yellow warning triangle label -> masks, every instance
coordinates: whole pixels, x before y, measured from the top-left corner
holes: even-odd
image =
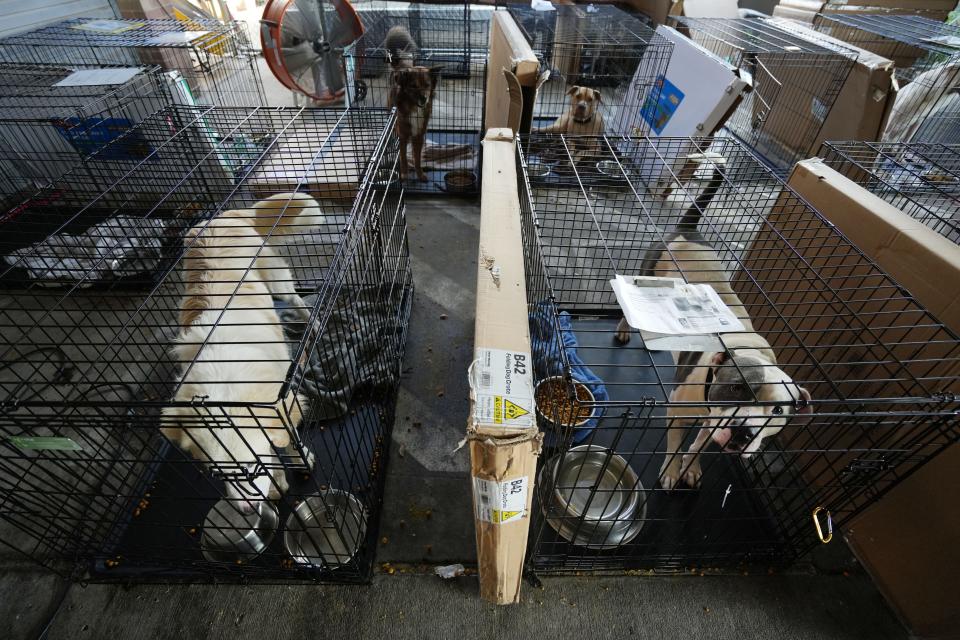
[[[529,411],[514,403],[508,399],[504,398],[504,412],[507,419],[515,419],[528,414]]]
[[[505,522],[511,520],[523,512],[520,511],[494,511],[494,522]]]

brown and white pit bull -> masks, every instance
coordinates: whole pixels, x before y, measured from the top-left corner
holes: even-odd
[[[713,177],[693,206],[685,212],[676,230],[648,251],[643,262],[642,275],[678,278],[690,283],[710,284],[745,327],[744,332],[723,334],[722,340],[727,350],[722,352],[675,352],[676,371],[674,388],[667,411],[667,449],[660,476],[661,486],[668,490],[678,487],[681,481],[691,488],[699,487],[702,475],[699,455],[711,439],[727,452],[736,453],[746,458],[760,450],[764,439],[781,431],[794,413],[811,413],[810,393],[795,383],[777,364],[776,357],[769,343],[755,331],[746,309],[732,288],[725,274],[726,269],[715,249],[698,230],[702,213],[716,194],[723,180],[719,167],[715,166]],[[679,454],[688,429],[700,422],[700,429],[694,441],[684,454]],[[617,328],[616,340],[623,344],[630,340],[630,327],[623,318]],[[745,405],[678,406],[678,403],[754,403]]]

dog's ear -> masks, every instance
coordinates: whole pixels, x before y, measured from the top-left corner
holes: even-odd
[[[813,407],[811,403],[811,395],[805,388],[798,386],[797,388],[804,403],[797,412],[799,414],[813,414]]]
[[[710,362],[712,366],[719,366],[724,364],[729,358],[729,354],[726,352],[717,352],[711,357]]]
[[[601,93],[597,90],[593,90],[594,99],[599,102],[601,101]]]
[[[566,92],[566,95],[572,96],[576,94],[579,91],[580,87],[576,85],[572,85]]]

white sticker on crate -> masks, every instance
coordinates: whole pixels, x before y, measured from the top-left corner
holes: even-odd
[[[503,524],[521,519],[526,515],[526,508],[529,480],[526,476],[500,482],[473,477],[476,511],[476,516],[479,520],[496,524]]]
[[[146,41],[147,45],[168,45],[189,44],[194,40],[207,35],[210,31],[175,31],[173,32],[165,32]]]
[[[629,325],[641,331],[646,342],[661,338],[665,340],[675,336],[706,336],[705,341],[711,343],[715,341],[709,334],[745,331],[745,327],[709,284],[688,284],[679,279],[654,277],[617,275],[610,283],[620,306]],[[675,346],[670,350],[702,350],[701,339],[688,340],[686,349]]]
[[[84,86],[100,86],[117,85],[125,83],[141,72],[141,68],[133,67],[118,68],[88,69],[74,71],[69,75],[53,85],[61,87]]]
[[[476,350],[471,383],[475,397],[474,421],[478,423],[501,425],[505,427],[527,428],[535,426],[534,415],[533,388],[531,370],[531,354],[527,352],[519,352],[497,349],[481,348]]]

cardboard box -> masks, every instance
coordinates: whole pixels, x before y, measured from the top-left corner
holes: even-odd
[[[480,241],[478,264],[474,362],[470,370],[471,410],[467,431],[471,460],[471,471],[481,598],[499,604],[518,603],[529,528],[537,460],[543,440],[535,422],[533,381],[519,200],[516,176],[516,145],[512,129],[490,129],[484,141]]]
[[[780,108],[771,109],[764,127],[764,133],[786,147],[802,154],[815,155],[826,140],[856,140],[871,141],[880,139],[896,95],[894,76],[895,64],[888,59],[817,32],[803,25],[776,21],[777,26],[808,40],[843,47],[851,51],[850,57],[854,62],[840,89],[832,106],[826,115],[819,95],[813,95],[805,88],[822,86],[827,76],[818,68],[801,69],[766,59],[766,68],[771,74],[785,82],[774,103]],[[805,127],[796,126],[798,105],[807,107],[811,121],[823,120],[819,132],[814,138]],[[759,100],[754,100],[754,117],[758,116],[763,106]],[[785,110],[784,105],[793,105]]]
[[[636,75],[626,93],[625,103],[615,118],[607,122],[607,129],[618,135],[650,135],[668,137],[681,137],[710,135],[720,128],[738,104],[747,85],[738,75],[735,68],[672,28],[660,25],[655,36],[673,44],[673,52],[657,98],[656,104],[642,103],[646,98],[637,86],[647,82],[644,61],[639,66]]]
[[[852,520],[845,532],[847,541],[897,613],[914,633],[926,638],[949,638],[960,628],[960,612],[954,592],[943,585],[953,584],[960,572],[960,511],[956,507],[956,475],[960,465],[960,444],[955,444],[903,481],[886,496]],[[834,171],[817,158],[798,163],[788,184],[816,209],[828,213],[830,221],[937,318],[956,333],[960,333],[960,247]],[[958,375],[957,367],[946,366],[945,375]]]
[[[781,0],[773,11],[773,16],[790,19],[811,24],[818,13],[874,14],[881,13],[904,14],[916,14],[937,20],[943,20],[956,5],[952,0],[864,0],[847,3],[843,2],[812,0]]]
[[[626,0],[632,9],[642,12],[659,24],[667,24],[670,16],[685,16],[701,18],[734,18],[739,17],[737,0]]]
[[[915,302],[904,293],[899,277],[911,272],[914,297],[949,326],[960,320],[960,250],[952,243],[823,164],[819,159],[797,163],[788,184],[794,191],[785,190],[766,217],[768,224],[759,230],[742,259],[746,269],[733,278],[732,285],[747,308],[775,304],[778,313],[754,316],[754,326],[772,345],[783,368],[804,372],[804,384],[819,403],[809,428],[789,435],[791,448],[819,450],[817,415],[850,408],[824,402],[824,397],[891,398],[946,392],[960,395],[960,353],[944,328],[919,316]],[[914,438],[926,440],[927,421],[899,423],[896,429],[871,429],[868,442],[860,428],[831,433],[831,454],[798,454],[798,466],[809,484],[822,487],[836,479],[843,470],[854,470],[871,483],[873,475],[886,473],[870,465],[871,455],[864,455],[864,448],[896,450]],[[826,216],[853,244],[843,241],[811,211],[801,207],[797,194]],[[863,492],[847,504],[847,515],[867,506],[874,493]],[[884,403],[885,411],[916,410],[916,403]],[[894,456],[888,461],[906,473],[912,461]],[[894,280],[877,271],[873,261],[891,272]],[[925,391],[912,384],[902,382],[911,379],[922,381]],[[815,371],[809,367],[810,353],[819,362]],[[841,311],[846,311],[849,322],[837,323]],[[789,331],[781,318],[790,318]]]
[[[522,32],[511,15],[505,11],[495,11],[491,19],[489,58],[487,68],[487,83],[484,130],[507,127],[516,132],[529,132],[532,120],[532,112],[538,86],[541,82],[538,60]]]

